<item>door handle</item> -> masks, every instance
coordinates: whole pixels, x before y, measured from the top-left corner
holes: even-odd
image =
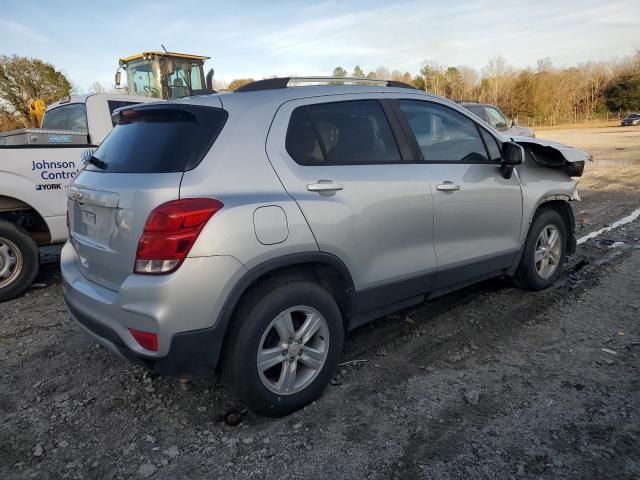
[[[450,192],[460,190],[460,186],[450,181],[445,181],[441,184],[436,185],[436,189],[440,191]]]
[[[343,185],[336,183],[331,180],[320,180],[316,183],[307,185],[307,190],[311,192],[327,193],[339,191],[343,189]]]

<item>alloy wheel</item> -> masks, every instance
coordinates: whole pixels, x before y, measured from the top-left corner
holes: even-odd
[[[561,259],[562,247],[562,241],[559,229],[554,225],[551,224],[544,227],[540,233],[536,243],[534,260],[537,273],[544,279],[550,278],[558,268]]]
[[[0,238],[0,288],[4,288],[16,280],[22,270],[23,262],[22,253],[13,242],[5,238]]]
[[[283,311],[273,319],[262,336],[259,346],[256,359],[258,372],[263,385],[272,392],[281,395],[290,395],[301,391],[311,384],[321,371],[327,358],[329,350],[329,330],[325,318],[316,310],[307,306],[296,306]]]

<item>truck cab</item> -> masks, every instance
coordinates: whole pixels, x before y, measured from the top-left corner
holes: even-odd
[[[114,128],[111,115],[117,108],[157,100],[149,97],[114,94],[93,94],[67,97],[47,107],[41,129],[21,129],[0,133],[0,302],[15,297],[27,289],[37,274],[40,264],[58,260],[60,247],[67,239],[66,215],[67,189],[94,150]]]

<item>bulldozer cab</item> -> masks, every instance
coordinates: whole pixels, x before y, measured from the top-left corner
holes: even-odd
[[[128,93],[132,95],[141,95],[165,100],[197,95],[207,94],[213,92],[211,83],[214,70],[210,71],[205,81],[204,70],[204,63],[209,57],[169,52],[144,52],[118,60],[120,67],[116,75],[116,86],[120,85],[120,68],[126,72]]]

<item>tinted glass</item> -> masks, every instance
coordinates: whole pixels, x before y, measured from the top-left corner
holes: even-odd
[[[414,134],[425,161],[442,162],[460,162],[475,163],[488,161],[487,153],[475,123],[469,118],[450,108],[429,102],[409,100],[401,100],[399,104]]]
[[[362,100],[310,105],[306,107],[298,107],[292,115],[287,136],[287,150],[298,163],[305,165],[312,165],[321,162],[328,164],[370,164],[394,162],[400,162],[400,153],[381,105],[376,100]]]
[[[84,103],[75,103],[55,108],[46,112],[43,122],[42,128],[47,129],[60,130],[83,131],[88,130],[87,124],[86,107]]]
[[[298,163],[304,165],[312,165],[323,164],[325,160],[319,143],[305,107],[299,107],[292,113],[286,138],[286,149],[290,156]]]
[[[228,115],[223,109],[190,105],[181,107],[173,106],[165,108],[156,106],[151,108],[129,109],[119,112],[121,117],[117,125],[95,152],[93,156],[98,160],[99,166],[92,163],[87,164],[85,168],[92,171],[115,173],[157,173],[178,172],[195,168],[206,154],[222,129]]]
[[[480,118],[486,121],[487,121],[486,115],[484,111],[484,107],[480,105],[476,106],[465,106],[465,108]]]
[[[482,136],[490,156],[491,161],[497,162],[501,162],[501,149],[495,137],[483,128],[479,127]]]

